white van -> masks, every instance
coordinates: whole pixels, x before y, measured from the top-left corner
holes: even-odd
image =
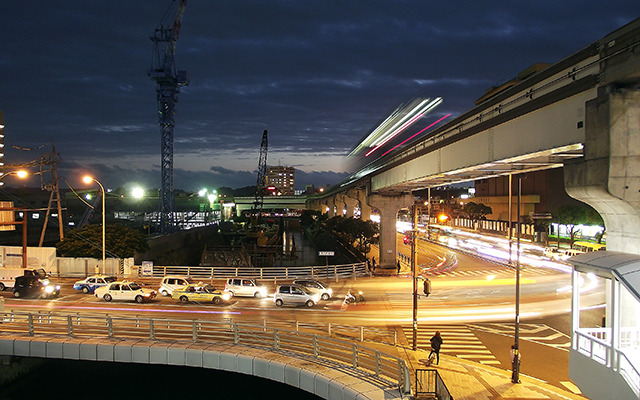
[[[232,296],[246,296],[250,297],[263,298],[267,296],[267,287],[258,283],[255,279],[247,278],[242,278],[236,277],[234,278],[228,278],[225,284],[225,290],[232,293]]]
[[[181,275],[168,275],[162,278],[158,292],[165,296],[171,296],[174,290],[183,288],[190,284],[194,283],[189,276]]]

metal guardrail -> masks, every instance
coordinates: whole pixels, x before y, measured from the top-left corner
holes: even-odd
[[[326,324],[309,322],[296,321],[266,320],[263,320],[263,326],[270,326],[274,328],[283,328],[300,332],[310,332],[317,331],[332,337],[338,337],[361,342],[368,341],[396,346],[398,343],[398,338],[397,331],[393,329],[382,329],[373,327],[346,325],[331,323]]]
[[[353,264],[314,266],[278,267],[244,267],[222,266],[205,267],[203,266],[153,266],[152,277],[162,277],[168,275],[186,275],[202,279],[221,279],[236,276],[240,276],[250,278],[283,280],[299,278],[332,279],[343,279],[356,278],[359,276],[370,276],[365,263],[355,263]]]
[[[429,395],[434,396],[439,400],[454,400],[436,369],[417,369],[415,372],[416,376],[415,377],[416,384],[415,393],[416,396],[423,395]]]
[[[397,387],[404,394],[411,393],[410,372],[404,360],[371,348],[360,346],[353,342],[320,335],[275,328],[263,325],[246,324],[229,321],[218,321],[123,317],[115,317],[107,315],[95,315],[44,313],[40,314],[17,312],[2,313],[3,331],[25,333],[31,336],[36,334],[59,335],[63,332],[72,337],[104,337],[115,338],[120,337],[156,340],[186,340],[194,342],[222,342],[270,349],[338,363],[368,374],[393,387]]]

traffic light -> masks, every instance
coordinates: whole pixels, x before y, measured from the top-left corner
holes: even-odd
[[[431,292],[431,281],[427,278],[425,278],[423,282],[423,291],[426,296],[430,296],[429,295]]]

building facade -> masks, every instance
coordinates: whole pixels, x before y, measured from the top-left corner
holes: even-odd
[[[267,170],[266,183],[268,193],[274,195],[290,196],[295,194],[295,171],[294,167],[282,166],[269,166]]]

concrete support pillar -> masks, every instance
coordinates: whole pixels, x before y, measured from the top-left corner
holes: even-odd
[[[354,216],[355,207],[358,201],[356,198],[349,197],[349,195],[344,195],[343,197],[343,201],[346,206],[346,212],[345,217],[349,218],[353,218]]]
[[[362,219],[366,220],[370,220],[371,214],[371,208],[372,207],[367,204],[367,198],[366,191],[364,190],[357,190],[355,196],[358,200],[360,205],[361,217]]]
[[[329,209],[328,213],[328,217],[331,218],[336,217],[334,216],[339,215],[336,206],[337,202],[335,197],[333,197],[328,199],[327,204]]]
[[[630,89],[602,90],[597,98],[586,103],[585,118],[585,143],[584,154],[582,158],[566,161],[564,171],[565,187],[569,195],[590,205],[601,214],[605,222],[607,235],[607,249],[640,255],[640,177],[640,91]]]
[[[380,221],[379,255],[377,258],[377,263],[380,268],[396,268],[396,239],[397,235],[396,230],[397,213],[400,209],[410,207],[414,204],[415,198],[412,194],[398,193],[394,194],[370,194],[367,198],[369,206],[374,207],[379,210]]]

